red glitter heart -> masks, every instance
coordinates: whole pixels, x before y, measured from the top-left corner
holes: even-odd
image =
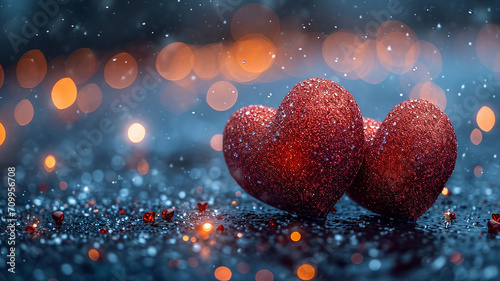
[[[274,207],[293,213],[319,217],[324,217],[330,212],[352,182],[362,162],[364,141],[362,117],[358,106],[349,92],[335,82],[319,78],[312,78],[299,83],[293,87],[283,100],[278,110],[269,107],[252,105],[242,108],[234,113],[228,121],[223,134],[223,150],[226,163],[231,174],[237,183],[252,196]]]
[[[454,169],[457,155],[457,142],[455,132],[449,119],[443,111],[429,101],[412,99],[401,103],[394,107],[381,124],[378,130],[372,128],[365,130],[365,139],[371,139],[365,153],[365,159],[357,176],[347,193],[352,199],[367,209],[380,214],[404,220],[415,221],[427,210],[431,207],[438,197]],[[373,126],[378,125],[372,120],[368,120]]]

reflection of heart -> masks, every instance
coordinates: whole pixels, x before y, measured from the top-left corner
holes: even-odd
[[[238,184],[252,196],[272,206],[294,213],[320,217],[324,217],[330,212],[352,182],[362,162],[364,141],[362,117],[358,106],[349,92],[334,82],[324,79],[312,78],[295,85],[283,100],[278,110],[263,106],[247,106],[235,112],[227,122],[223,137],[223,152],[229,171]]]
[[[357,203],[374,212],[391,217],[412,221],[416,221],[436,201],[446,182],[453,172],[457,155],[457,142],[455,133],[451,123],[446,114],[433,104],[427,101],[414,99],[400,103],[388,114],[378,130],[372,128],[378,125],[375,120],[365,120],[365,126],[369,121],[371,130],[365,130],[366,140],[369,144],[366,148],[364,161],[356,178],[346,193]]]

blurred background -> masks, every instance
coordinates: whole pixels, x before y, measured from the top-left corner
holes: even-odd
[[[500,84],[500,10],[495,3],[462,1],[294,1],[191,0],[151,1],[6,0],[0,2],[0,117],[0,168],[3,182],[7,180],[7,167],[15,166],[19,211],[27,215],[22,225],[41,220],[43,211],[79,206],[86,212],[90,202],[110,206],[119,202],[130,204],[134,201],[150,206],[194,206],[197,201],[204,200],[223,208],[245,202],[249,205],[260,204],[245,195],[228,174],[222,155],[222,131],[228,118],[239,108],[251,104],[260,104],[277,108],[283,98],[294,85],[307,78],[321,77],[333,80],[347,89],[355,98],[364,116],[382,120],[395,105],[410,98],[422,98],[432,101],[447,113],[454,125],[459,143],[457,166],[442,195],[468,193],[472,190],[483,196],[498,196],[499,142],[500,133],[495,119],[500,106],[496,97]],[[1,202],[6,202],[7,192],[0,192]],[[498,276],[489,271],[483,277]]]

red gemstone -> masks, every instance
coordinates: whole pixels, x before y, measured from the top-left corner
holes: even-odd
[[[56,223],[57,224],[61,224],[63,222],[64,218],[64,212],[60,211],[56,211],[52,213],[52,217],[53,219]]]
[[[495,219],[490,219],[487,224],[488,228],[488,232],[491,233],[498,233],[496,232],[500,231],[500,223],[494,220]]]
[[[120,209],[119,212],[121,215],[125,215],[125,210],[124,209]]]
[[[143,220],[146,222],[154,222],[155,218],[155,212],[146,212],[143,217]]]
[[[208,202],[198,202],[197,205],[198,209],[200,213],[205,211],[206,210],[208,206]]]
[[[219,225],[216,230],[221,232],[225,230],[224,226],[223,225]]]
[[[31,233],[35,231],[35,228],[29,225],[27,225],[26,227],[25,225],[25,230],[26,232],[30,232]]]
[[[162,217],[165,221],[166,220],[170,221],[173,217],[174,213],[174,208],[168,208],[170,209],[163,210],[162,213]]]
[[[101,234],[108,234],[109,233],[108,229],[104,227],[105,228],[103,228],[98,232]]]
[[[492,213],[492,217],[496,222],[500,222],[500,214]]]

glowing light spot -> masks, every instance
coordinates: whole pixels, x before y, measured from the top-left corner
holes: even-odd
[[[429,81],[417,84],[412,90],[410,94],[410,98],[418,98],[427,100],[432,103],[438,106],[440,109],[445,110],[447,103],[447,99],[445,94],[441,87],[434,83]]]
[[[215,278],[221,281],[227,281],[231,279],[232,275],[232,273],[230,269],[224,266],[221,266],[217,268],[214,273]]]
[[[211,223],[205,223],[204,225],[203,223],[202,229],[206,232],[208,232],[212,230],[213,226]]]
[[[214,49],[210,46],[201,47],[196,49],[193,53],[194,55],[194,59],[193,70],[200,78],[205,79],[210,79],[216,76],[219,72],[217,58],[215,54]]]
[[[455,265],[459,265],[463,263],[464,259],[464,257],[460,252],[457,252],[453,253],[450,257],[450,261],[454,263]]]
[[[301,238],[301,234],[298,232],[295,231],[291,233],[290,237],[292,241],[296,242],[300,240]]]
[[[355,264],[359,264],[362,263],[363,259],[363,255],[360,253],[354,253],[351,257],[351,262]]]
[[[54,156],[52,155],[48,155],[45,159],[44,163],[44,167],[47,172],[52,172],[54,169],[56,165],[56,160]]]
[[[138,173],[142,175],[146,175],[148,173],[149,169],[149,165],[147,161],[143,160],[142,160],[138,163],[137,167]]]
[[[279,31],[279,19],[276,13],[268,6],[261,4],[248,4],[239,9],[233,16],[231,22],[231,34],[234,39],[237,40],[248,34],[261,34],[272,40],[277,38]]]
[[[17,64],[16,71],[17,78],[20,86],[24,88],[33,88],[37,86],[44,78],[47,72],[47,64],[46,60],[44,56],[40,50],[35,49],[27,52],[21,57]]]
[[[480,129],[486,132],[489,132],[493,127],[495,123],[495,115],[493,111],[489,107],[485,106],[483,106],[478,112],[476,117],[477,123]]]
[[[450,193],[448,188],[446,187],[444,187],[442,191],[442,193],[444,196],[448,196]]]
[[[196,268],[199,264],[199,262],[197,258],[195,257],[191,257],[187,259],[187,263],[189,267],[194,268]]]
[[[196,237],[191,237],[190,241],[191,239],[191,242],[195,243],[197,241]]]
[[[213,136],[210,141],[210,144],[213,149],[217,151],[222,151],[223,147],[223,135],[221,134],[217,134]]]
[[[251,73],[261,73],[268,69],[273,63],[276,56],[276,50],[273,43],[269,39],[264,36],[255,34],[250,34],[243,37],[232,46],[230,50],[230,54],[235,57],[239,67]]]
[[[187,242],[189,240],[189,236],[185,235],[182,237],[183,241]]]
[[[302,280],[312,280],[316,275],[316,268],[309,264],[302,264],[297,268],[297,272],[296,273],[299,279],[300,278]]]
[[[476,166],[474,169],[474,174],[477,178],[478,177],[482,176],[483,172],[483,168],[480,166]]]
[[[237,237],[240,238],[244,235],[241,233],[237,233]]]
[[[156,62],[156,66],[157,70],[162,77],[168,80],[176,81],[181,79],[187,76],[191,71],[193,67],[194,63],[194,55],[190,47],[184,43],[180,42],[174,42],[164,47],[158,55]]]
[[[77,100],[77,104],[80,110],[86,113],[90,113],[94,111],[101,105],[102,99],[102,94],[101,90],[98,85],[94,84],[89,84],[82,87],[78,93]]]
[[[232,205],[237,205],[237,201],[233,200],[232,203]]]
[[[261,269],[263,270],[260,270],[256,273],[255,278],[256,281],[272,281],[274,280],[274,276],[272,272],[266,269]]]
[[[24,99],[19,102],[16,106],[14,112],[15,119],[16,121],[19,125],[24,126],[30,123],[33,118],[34,115],[34,111],[33,107],[31,103],[28,99]]]
[[[67,182],[63,181],[62,180],[59,184],[60,189],[62,190],[66,190],[68,186]]]
[[[494,71],[500,71],[500,25],[494,24],[484,24],[479,33],[477,38],[476,53],[479,59],[485,66]]]
[[[471,133],[470,138],[472,143],[476,145],[479,145],[481,143],[482,139],[482,134],[480,130],[476,128]]]
[[[141,142],[144,138],[146,133],[144,126],[139,123],[134,123],[128,127],[128,137],[133,143],[137,143]]]
[[[98,251],[94,249],[90,249],[92,250],[89,250],[88,255],[90,259],[94,261],[98,261],[100,257],[100,255]]]
[[[323,43],[322,50],[323,57],[327,64],[334,70],[338,72],[349,72],[354,70],[362,64],[364,59],[364,49],[358,47],[363,43],[360,37],[353,33],[346,31],[340,31],[330,34]]]
[[[225,81],[220,81],[215,83],[211,86],[207,92],[207,103],[214,109],[218,111],[224,111],[229,109],[236,103],[238,96],[238,92],[236,88],[230,83]]]
[[[97,60],[94,54],[90,49],[86,48],[81,48],[74,51],[67,59],[65,63],[65,71],[66,75],[72,79],[76,84],[80,84],[86,81],[94,75],[98,68]]]
[[[132,84],[135,80],[137,76],[138,71],[138,67],[137,63],[133,57],[128,53],[124,52],[116,55],[111,58],[106,64],[104,71],[104,77],[106,82],[113,88],[118,89],[122,89],[127,87]]]
[[[69,107],[76,101],[77,95],[77,89],[75,84],[71,78],[62,78],[53,86],[51,94],[52,100],[57,109],[64,109]]]
[[[5,128],[1,122],[0,124],[0,144],[1,146],[4,142],[6,137],[6,132]]]

